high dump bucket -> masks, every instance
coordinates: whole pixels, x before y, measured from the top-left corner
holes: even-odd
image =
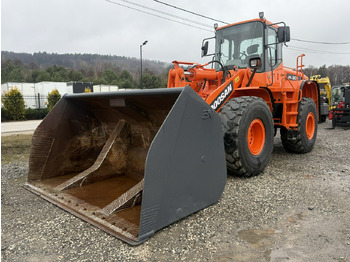
[[[65,95],[38,127],[33,135],[29,164],[28,182],[24,185],[29,190],[86,221],[133,245],[139,244],[144,241],[158,230],[176,221],[208,206],[218,201],[223,191],[226,180],[226,167],[221,125],[218,115],[190,88],[180,88],[116,92],[110,93]]]

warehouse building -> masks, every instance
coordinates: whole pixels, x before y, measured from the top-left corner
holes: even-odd
[[[93,83],[89,82],[52,82],[44,81],[46,82],[32,83],[9,82],[1,85],[1,93],[8,92],[12,88],[18,88],[23,96],[26,108],[30,108],[34,109],[43,108],[47,107],[47,96],[52,90],[57,89],[61,95],[68,94],[90,92],[105,92],[118,91],[118,86],[108,85],[97,85],[93,86]]]

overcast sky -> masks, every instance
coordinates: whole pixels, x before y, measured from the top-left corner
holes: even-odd
[[[202,38],[214,36],[212,27],[215,22],[176,9],[159,3],[153,0],[127,0],[130,2],[163,12],[161,13],[130,4],[123,0],[110,0],[114,2],[194,26],[204,28],[204,30],[171,21],[144,13],[103,0],[1,0],[1,50],[31,53],[35,52],[72,53],[90,53],[114,55],[140,58],[140,45],[147,39],[147,45],[143,47],[143,58],[168,62],[178,60],[204,63],[210,58],[200,59],[200,50]],[[278,0],[252,0],[248,1],[226,0],[194,0],[190,1],[180,0],[161,0],[167,3],[226,22],[232,23],[258,17],[259,11],[264,11],[267,19],[273,22],[284,21],[291,29],[291,37],[296,39],[335,43],[350,42],[350,0],[344,0],[327,1],[321,0],[296,0],[292,1]],[[350,65],[350,44],[340,45],[311,44],[293,40],[289,43],[289,47],[284,49],[284,65],[295,68],[296,58],[300,53],[305,53],[304,64],[318,67],[324,64],[328,66],[335,64],[342,65]],[[168,14],[190,20],[188,21],[166,15]]]

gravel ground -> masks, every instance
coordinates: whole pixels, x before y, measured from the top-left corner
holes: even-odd
[[[130,246],[53,205],[22,188],[29,165],[25,162],[14,162],[2,166],[1,177],[2,231],[1,254],[2,261],[276,261],[350,261],[350,159],[349,155],[350,143],[350,131],[338,127],[334,130],[328,129],[331,123],[320,124],[316,146],[312,152],[304,155],[290,154],[284,150],[278,134],[275,139],[274,149],[269,165],[260,176],[247,179],[228,177],[224,193],[221,199],[217,204],[190,216],[158,232],[145,243],[136,247]]]

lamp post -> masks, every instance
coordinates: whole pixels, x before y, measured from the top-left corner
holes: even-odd
[[[144,41],[142,45],[140,45],[140,54],[141,68],[141,73],[140,82],[140,86],[141,90],[143,88],[142,83],[142,47],[147,44],[148,41],[146,41],[148,40]]]

